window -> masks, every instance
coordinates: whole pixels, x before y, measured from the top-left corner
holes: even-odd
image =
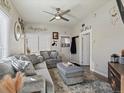
[[[70,47],[70,37],[68,36],[61,36],[61,47]]]
[[[1,10],[0,12],[0,58],[5,57],[9,56],[8,55],[8,24],[9,20],[7,15],[5,15]]]

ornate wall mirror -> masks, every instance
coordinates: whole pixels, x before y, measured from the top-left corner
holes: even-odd
[[[18,42],[21,37],[22,31],[21,26],[18,21],[15,23],[14,30],[15,38]]]

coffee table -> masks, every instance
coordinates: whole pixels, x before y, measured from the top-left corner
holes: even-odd
[[[62,78],[67,85],[70,85],[79,83],[83,82],[83,67],[78,66],[74,64],[69,66],[66,66],[65,63],[58,63],[57,66],[59,73]]]

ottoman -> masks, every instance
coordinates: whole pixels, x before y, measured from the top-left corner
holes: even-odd
[[[83,82],[83,68],[79,66],[74,65],[68,66],[64,65],[64,63],[59,63],[57,64],[57,68],[59,72],[59,73],[63,80],[67,85],[71,85]]]

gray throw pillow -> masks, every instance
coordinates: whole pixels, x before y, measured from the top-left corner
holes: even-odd
[[[50,58],[50,57],[47,51],[42,51],[41,53],[40,51],[41,57],[42,55],[44,59],[46,59]]]
[[[56,53],[58,52],[52,51],[50,55],[50,58],[56,59],[58,54]]]
[[[20,65],[20,63],[19,63],[17,58],[13,56],[11,57],[9,57],[9,58],[11,62],[11,64],[16,71],[20,71],[21,70]]]
[[[28,66],[30,62],[29,61],[25,61],[19,60],[15,57],[9,57],[9,58],[11,62],[11,64],[16,71],[19,72],[17,71],[22,71]]]
[[[37,56],[37,58],[40,63],[43,62],[43,57],[41,56]]]
[[[18,61],[20,64],[21,71],[25,71],[23,70],[32,62],[28,61],[18,60]]]
[[[34,54],[30,55],[27,55],[30,60],[32,63],[34,65],[41,62],[38,61],[40,60],[38,60],[36,55]]]
[[[32,63],[30,63],[24,70],[25,75],[29,76],[36,75],[36,73]]]
[[[26,61],[30,61],[30,60],[26,55],[22,55],[18,58],[21,60]]]

